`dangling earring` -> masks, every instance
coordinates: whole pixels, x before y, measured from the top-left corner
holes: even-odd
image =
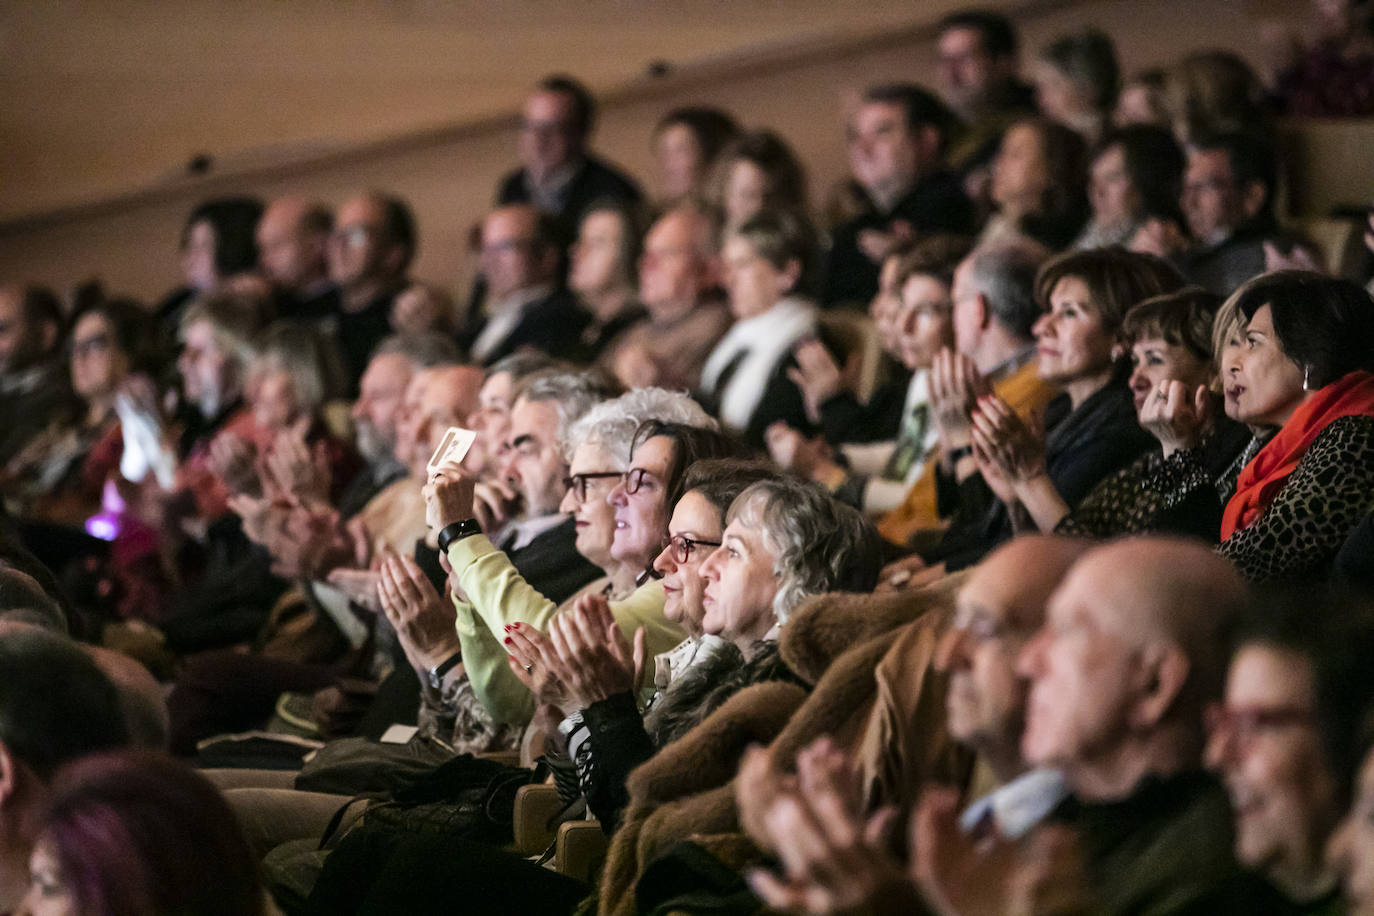
[[[1311,369],[1310,364],[1304,367],[1304,374],[1303,391],[1311,391],[1312,389],[1310,382],[1310,371]]]

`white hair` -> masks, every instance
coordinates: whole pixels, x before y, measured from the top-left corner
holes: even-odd
[[[718,429],[718,424],[704,409],[686,394],[654,387],[633,390],[616,398],[595,405],[570,426],[559,442],[565,461],[571,461],[573,452],[583,444],[599,444],[611,451],[622,464],[628,466],[634,434],[643,423],[652,420],[714,430]]]

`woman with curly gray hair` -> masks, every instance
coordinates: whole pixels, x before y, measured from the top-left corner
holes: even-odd
[[[792,611],[809,595],[835,591],[871,592],[877,581],[880,551],[875,529],[855,510],[836,501],[816,485],[788,477],[757,482],[742,493],[730,507],[721,546],[703,563],[702,574],[708,581],[703,601],[706,612],[702,629],[735,644],[747,657],[756,654],[756,643],[773,640]]]

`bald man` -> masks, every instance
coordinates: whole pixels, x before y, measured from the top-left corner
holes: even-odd
[[[620,335],[600,359],[626,388],[657,386],[675,390],[697,391],[702,364],[733,321],[718,293],[718,276],[712,249],[710,220],[699,210],[686,204],[663,213],[647,233],[639,264],[639,299],[649,314]]]
[[[1029,765],[1060,769],[1073,795],[1055,814],[1078,832],[1088,881],[1106,912],[1259,912],[1257,896],[1266,893],[1256,880],[1240,871],[1233,857],[1233,820],[1227,796],[1218,782],[1202,770],[1204,706],[1218,698],[1225,675],[1226,635],[1246,594],[1236,570],[1200,543],[1158,538],[1136,538],[1096,548],[1076,563],[1050,601],[1045,628],[1023,649],[1018,668],[1031,682],[1022,752]]]
[[[329,280],[327,254],[334,216],[324,205],[301,196],[287,196],[272,201],[265,210],[255,230],[261,272],[272,284],[280,298],[280,312],[283,317],[306,321],[317,321],[337,314],[339,307],[339,292]]]
[[[480,264],[486,288],[483,312],[470,318],[463,339],[474,360],[485,366],[519,350],[537,350],[556,357],[572,357],[580,343],[580,335],[592,317],[562,285],[559,273],[562,251],[554,222],[529,204],[515,204],[497,208],[488,215],[482,226]]]

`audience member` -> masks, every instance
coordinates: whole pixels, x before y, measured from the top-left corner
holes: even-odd
[[[958,237],[936,236],[916,245],[909,253],[891,256],[892,270],[884,269],[897,293],[898,306],[889,331],[879,333],[895,351],[906,372],[874,393],[864,407],[841,384],[840,370],[819,343],[807,342],[797,349],[798,369],[791,374],[804,393],[809,416],[815,409],[826,443],[841,448],[845,467],[829,456],[827,446],[818,440],[805,441],[799,432],[772,427],[767,434],[770,453],[781,466],[829,487],[838,498],[874,517],[895,509],[922,473],[938,442],[938,431],[930,413],[929,371],[938,352],[954,345],[951,291],[953,268],[968,254],[968,242]]]
[[[1223,515],[1220,552],[1252,582],[1325,576],[1338,549],[1368,510],[1374,463],[1368,460],[1374,399],[1371,359],[1374,354],[1374,307],[1368,294],[1352,283],[1294,271],[1280,271],[1251,280],[1235,293],[1234,301],[1246,321],[1242,347],[1228,351],[1221,367],[1222,383],[1235,404],[1235,418],[1248,425],[1279,429],[1242,471]]]
[[[805,242],[802,227],[783,214],[762,213],[748,221],[725,242],[722,257],[731,313],[736,320],[707,358],[702,368],[701,396],[727,429],[741,434],[757,447],[762,445],[766,428],[779,419],[796,429],[809,427],[800,389],[785,371],[793,361],[792,348],[801,340],[816,333],[815,307],[794,295],[802,271]]]
[[[956,268],[951,286],[952,314],[955,351],[940,351],[933,361],[930,378],[932,415],[939,437],[939,456],[932,456],[900,506],[881,518],[877,528],[887,541],[904,552],[915,549],[918,533],[940,528],[941,515],[949,516],[963,500],[957,489],[969,482],[971,504],[963,511],[972,518],[980,511],[990,511],[972,452],[971,414],[978,398],[989,384],[993,393],[1026,417],[1045,408],[1054,394],[1053,388],[1038,377],[1032,329],[1041,312],[1035,297],[1035,276],[1045,251],[1027,242],[976,249]],[[921,546],[933,547],[941,536],[937,533]],[[936,505],[943,480],[945,493]]]
[[[1155,126],[1167,129],[1173,128],[1167,95],[1168,76],[1164,68],[1152,67],[1137,72],[1124,79],[1113,116],[1113,122],[1118,129],[1139,125]]]
[[[322,204],[301,196],[287,196],[273,200],[263,212],[255,231],[259,270],[273,287],[277,295],[279,316],[287,319],[315,322],[337,317],[340,306],[339,290],[330,282],[328,252],[334,221],[333,214]]]
[[[573,240],[575,230],[589,204],[606,197],[635,205],[642,197],[635,181],[587,151],[595,121],[595,101],[586,87],[567,75],[554,75],[543,78],[524,102],[518,148],[521,167],[501,180],[496,197],[498,207],[523,203],[552,216],[552,241],[560,250]]]
[[[92,755],[67,765],[54,779],[49,800],[35,826],[38,834],[29,863],[30,885],[21,912],[35,916],[54,914],[109,914],[115,916],[171,912],[188,916],[256,916],[267,912],[267,900],[247,844],[225,800],[210,783],[184,765],[156,753],[125,751]]]
[[[1088,216],[1086,147],[1081,137],[1063,125],[1039,117],[1015,122],[1007,128],[993,163],[989,195],[996,211],[985,224],[979,239],[980,246],[1020,236],[1028,238],[1054,251],[1067,247],[1081,230]]]
[[[1181,144],[1186,146],[1203,137],[1236,132],[1261,133],[1264,126],[1263,91],[1259,79],[1246,61],[1236,53],[1215,49],[1192,52],[1169,68],[1167,78],[1168,107],[1172,118],[1172,127]]]
[[[1108,134],[1095,153],[1090,169],[1088,191],[1092,214],[1090,220],[1073,244],[1074,248],[1095,248],[1127,244],[1148,219],[1156,219],[1180,232],[1186,224],[1180,205],[1185,157],[1170,133],[1165,128],[1149,125],[1130,125]]]
[[[671,110],[659,120],[653,131],[652,142],[658,169],[658,206],[669,207],[682,203],[702,201],[708,179],[722,151],[740,132],[739,125],[729,113],[716,108],[701,106],[689,106]]]
[[[418,238],[413,214],[404,199],[375,192],[366,192],[346,201],[337,210],[327,249],[328,276],[338,289],[339,309],[333,330],[350,384],[350,394],[354,391],[373,349],[389,332],[393,300],[406,285],[406,274],[417,250]]]
[[[1309,4],[1314,16],[1317,33],[1311,47],[1295,49],[1294,59],[1278,74],[1273,93],[1283,114],[1302,117],[1367,117],[1374,114],[1374,95],[1370,88],[1374,83],[1374,16],[1368,3],[1361,0],[1339,0],[1335,2],[1316,2]]]
[[[61,766],[84,755],[125,745],[128,737],[115,688],[86,655],[64,638],[24,624],[0,622],[0,759],[3,790],[0,794],[0,910],[16,912],[29,885],[29,856],[38,837],[40,813],[48,798],[50,782]]]
[[[1339,873],[1346,912],[1352,916],[1367,916],[1374,911],[1374,820],[1368,816],[1374,803],[1374,739],[1371,730],[1370,705],[1349,721],[1355,727],[1346,732],[1358,754],[1347,769],[1344,780],[1347,787],[1348,809],[1329,841],[1326,854],[1332,866]]]
[[[1033,68],[1038,107],[1043,115],[1079,133],[1090,147],[1101,141],[1110,121],[1120,87],[1120,76],[1114,44],[1109,36],[1094,27],[1057,37],[1043,48]]]
[[[69,347],[71,390],[80,404],[69,416],[56,408],[44,418],[48,424],[8,462],[0,476],[8,508],[20,517],[79,528],[100,508],[102,487],[117,464],[121,438],[115,408],[116,394],[130,373],[155,373],[160,366],[153,349],[157,337],[152,319],[143,307],[128,300],[94,302],[73,317]],[[25,402],[25,413],[42,413],[44,408],[34,401],[49,396],[34,392]]]
[[[1015,668],[1019,652],[1044,623],[1046,602],[1072,564],[1086,551],[1085,543],[1061,538],[1027,537],[998,549],[975,569],[959,590],[952,622],[940,632],[933,665],[947,680],[943,706],[951,737],[978,754],[978,767],[964,794],[959,829],[967,834],[1018,839],[1032,832],[1064,797],[1067,789],[1057,770],[1028,768],[1021,753],[1027,686]],[[747,755],[735,788],[742,822],[756,842],[776,853],[784,864],[786,883],[761,870],[750,874],[750,885],[775,909],[802,907],[811,912],[846,911],[913,896],[901,870],[875,836],[894,813],[901,819],[907,813],[886,808],[866,818],[856,806],[863,788],[852,783],[861,774],[823,740],[798,757],[796,781],[770,772],[763,753]],[[919,622],[897,637],[881,665],[885,669],[893,658],[908,657],[923,669],[931,664]],[[914,729],[881,736],[885,742],[927,742],[934,724],[919,723]],[[902,785],[902,796],[882,799],[885,805],[913,803],[922,787]],[[924,747],[884,747],[891,757],[922,757]],[[917,706],[906,695],[894,700],[899,715]]]
[[[1176,259],[1190,280],[1219,295],[1226,296],[1247,280],[1266,271],[1266,243],[1274,239],[1274,197],[1278,167],[1269,141],[1245,134],[1234,133],[1197,138],[1189,148],[1181,205],[1193,243],[1189,244],[1178,228],[1159,218],[1149,219],[1130,245],[1136,249]]]
[[[64,326],[60,303],[50,291],[40,287],[0,286],[0,467],[8,463],[53,417],[69,409],[71,397],[59,357]]]
[[[475,361],[484,366],[523,348],[532,348],[556,357],[575,353],[580,334],[590,321],[590,316],[558,282],[561,249],[553,222],[529,204],[515,204],[500,207],[491,213],[482,225],[482,276],[486,284],[484,314],[470,317],[461,337]]]
[[[641,254],[642,230],[634,211],[619,202],[603,201],[588,206],[579,228],[578,238],[572,247],[568,287],[591,317],[580,338],[580,357],[587,362],[593,361],[627,328],[645,316],[645,310],[638,303],[638,266]]]
[[[639,298],[649,315],[629,328],[610,344],[600,361],[626,388],[657,386],[673,390],[696,391],[700,384],[702,364],[730,325],[730,314],[718,295],[718,271],[712,246],[710,222],[701,210],[681,205],[660,217],[647,234],[639,263]]]
[[[256,269],[259,260],[253,233],[263,212],[261,200],[249,197],[226,197],[205,201],[192,210],[183,227],[180,241],[182,285],[170,293],[156,309],[157,316],[167,328],[174,331],[179,325],[182,311],[196,297],[213,292],[224,283]]]
[[[787,212],[799,219],[804,218],[809,206],[805,168],[791,146],[775,132],[765,130],[744,133],[732,140],[721,152],[708,191],[708,204],[715,209],[718,221],[716,235],[721,241],[758,213],[766,210]]]
[[[772,476],[765,466],[726,459],[696,461],[687,471],[668,526],[668,543],[654,561],[654,568],[663,573],[664,615],[687,634],[687,638],[669,652],[655,656],[654,692],[642,717],[635,699],[633,649],[622,635],[607,628],[605,645],[587,639],[585,633],[598,634],[594,608],[581,609],[582,619],[566,615],[552,625],[547,636],[518,626],[511,631],[512,671],[525,670],[538,701],[555,707],[558,714],[571,712],[555,733],[563,738],[555,765],[575,771],[579,788],[608,835],[613,833],[628,798],[626,783],[631,770],[699,722],[706,702],[706,712],[767,669],[762,667],[734,674],[744,657],[719,636],[704,634],[705,562],[721,544],[726,514],[733,500],[755,483]]]
[[[982,207],[987,201],[990,165],[1007,126],[1035,112],[1035,90],[1020,80],[1019,40],[1014,26],[1005,15],[984,8],[954,12],[941,20],[938,41],[937,73],[940,92],[945,102],[966,125],[964,133],[949,151],[949,164],[965,176],[965,192]]]
[[[1123,320],[1120,337],[1131,348],[1133,369],[1129,380],[1140,425],[1159,440],[1159,450],[1147,451],[1138,461],[1101,481],[1073,511],[1061,516],[1052,529],[1057,532],[1103,538],[1132,533],[1163,532],[1195,536],[1212,544],[1219,539],[1221,517],[1223,480],[1251,437],[1248,428],[1222,414],[1216,395],[1217,371],[1210,344],[1218,297],[1192,286],[1178,292],[1148,299],[1129,310]],[[1060,510],[1044,511],[1044,526]]]
[[[868,88],[847,129],[847,144],[851,174],[866,196],[864,212],[834,230],[821,300],[827,305],[867,303],[878,290],[879,268],[899,243],[937,232],[970,233],[975,228],[973,211],[955,176],[943,169],[945,149],[958,124],[954,115],[933,96],[915,85],[897,84]]]
[[[1059,768],[1072,794],[1050,817],[1075,831],[1080,880],[1096,899],[1092,909],[1107,912],[1257,912],[1269,901],[1262,888],[1239,868],[1232,855],[1233,822],[1222,785],[1202,770],[1204,707],[1220,695],[1225,673],[1224,637],[1243,603],[1244,587],[1232,569],[1199,544],[1161,539],[1137,539],[1097,548],[1078,560],[1048,604],[1046,625],[1021,652],[1018,669],[1031,680],[1022,750],[1028,764]],[[956,904],[936,910],[958,910],[958,899],[977,899],[1006,875],[986,849],[979,851],[952,826],[951,798],[934,796],[924,803],[913,835],[918,879],[929,900]]]
[[[1329,726],[1345,730],[1341,745],[1349,746],[1358,723],[1340,712],[1365,709],[1374,689],[1362,654],[1370,649],[1370,634],[1355,627],[1346,608],[1309,593],[1256,602],[1235,643],[1223,702],[1210,711],[1207,760],[1225,781],[1236,817],[1236,858],[1244,865],[1257,871],[1277,889],[1293,912],[1327,912],[1338,903],[1338,874],[1324,859],[1325,848],[1340,819],[1345,803],[1342,766],[1323,745]]]
[[[1138,425],[1119,340],[1121,327],[1128,310],[1145,299],[1178,289],[1178,272],[1161,259],[1113,248],[1066,253],[1043,265],[1036,278],[1036,298],[1046,310],[1035,326],[1040,377],[1064,392],[1046,407],[1043,444],[1013,410],[994,396],[980,400],[972,419],[972,446],[984,481],[1012,509],[1014,528],[1027,520],[1018,516],[1024,510],[1031,526],[1047,533],[1107,475],[1126,466],[1153,447],[1152,437]]]

